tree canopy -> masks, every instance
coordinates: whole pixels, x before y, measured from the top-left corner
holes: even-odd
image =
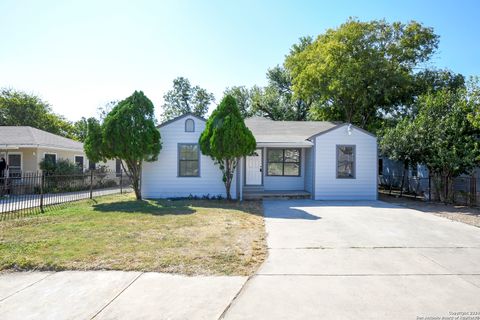
[[[29,126],[55,134],[70,138],[75,138],[74,129],[72,125],[63,117],[54,113],[49,104],[35,95],[11,89],[0,89],[0,126]]]
[[[128,169],[126,173],[130,176],[137,199],[141,199],[140,184],[141,171],[143,161],[151,162],[158,160],[158,155],[162,147],[160,133],[155,126],[153,103],[146,97],[142,91],[135,91],[131,96],[119,102],[105,117],[103,124],[100,124],[97,120],[89,119],[88,126],[88,134],[84,144],[86,154],[92,161],[96,161],[110,159],[120,159],[126,164]]]
[[[234,97],[230,95],[226,95],[214,111],[207,121],[205,129],[200,136],[199,143],[202,153],[211,157],[219,167],[223,174],[223,179],[226,189],[227,199],[231,199],[230,189],[234,173],[237,166],[237,158],[249,155],[255,151],[256,143],[254,136],[246,126],[237,105]]]
[[[316,40],[306,46],[294,48],[286,59],[285,65],[292,78],[292,86],[296,96],[306,100],[310,99],[316,103],[312,108],[322,110],[311,113],[321,120],[339,120],[353,123],[363,128],[372,129],[382,113],[386,115],[409,100],[412,91],[414,79],[413,74],[414,68],[427,61],[437,49],[438,37],[432,30],[415,21],[405,24],[399,22],[389,23],[383,20],[376,20],[368,22],[362,22],[355,19],[350,19],[336,29],[330,29],[318,36]]]
[[[480,107],[479,101],[472,93],[478,90],[461,89],[455,90],[445,88],[437,91],[431,91],[419,97],[417,104],[418,114],[413,117],[406,117],[393,128],[386,130],[381,139],[381,150],[383,154],[393,159],[407,162],[425,164],[434,178],[434,182],[438,195],[443,195],[440,185],[449,179],[471,171],[475,167],[479,165],[480,155],[480,143],[478,139],[480,135],[480,128],[475,126],[466,119]]]
[[[192,113],[201,117],[205,116],[208,111],[209,106],[214,100],[214,95],[206,90],[198,86],[192,86],[187,78],[179,77],[173,80],[173,89],[168,91],[164,96],[164,103],[162,106],[163,109],[162,120],[166,121],[187,113]]]
[[[307,120],[309,110],[311,103],[298,98],[293,95],[290,75],[284,67],[277,66],[268,70],[266,75],[268,82],[266,87],[254,86],[250,89],[243,86],[228,88],[224,91],[226,95],[232,95],[237,101],[242,117],[257,116],[261,116],[275,120],[295,120],[302,121]]]

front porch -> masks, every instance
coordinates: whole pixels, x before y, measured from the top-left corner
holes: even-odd
[[[310,199],[312,194],[313,180],[313,154],[311,146],[305,144],[295,145],[283,145],[265,146],[265,144],[260,144],[254,154],[241,159],[239,176],[239,198],[247,200],[253,200],[273,198],[302,199]]]

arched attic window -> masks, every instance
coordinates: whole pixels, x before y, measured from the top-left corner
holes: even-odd
[[[194,120],[192,119],[187,119],[185,122],[185,132],[193,132],[195,131],[195,127]]]

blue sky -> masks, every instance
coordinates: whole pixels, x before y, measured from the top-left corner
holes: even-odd
[[[174,77],[182,76],[214,93],[218,102],[226,87],[237,85],[265,85],[265,70],[282,62],[290,47],[299,37],[307,35],[315,36],[339,25],[350,17],[357,17],[362,20],[381,19],[406,22],[416,20],[432,27],[440,37],[440,48],[432,61],[432,65],[468,75],[480,75],[480,1],[293,1],[94,1],[34,1],[0,0],[0,87],[10,87],[37,94],[50,103],[54,111],[76,121],[82,116],[95,116],[97,108],[109,101],[127,97],[135,90],[142,90],[154,101],[157,117],[160,113],[163,94],[171,88]]]

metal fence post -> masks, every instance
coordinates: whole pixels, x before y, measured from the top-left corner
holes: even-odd
[[[92,199],[93,197],[93,170],[91,170],[90,173],[90,193],[89,198]]]
[[[123,192],[123,171],[124,170],[120,169],[120,194],[124,193]]]
[[[40,207],[41,213],[44,213],[44,181],[45,183],[44,174],[46,174],[42,171],[41,175],[40,188]]]

